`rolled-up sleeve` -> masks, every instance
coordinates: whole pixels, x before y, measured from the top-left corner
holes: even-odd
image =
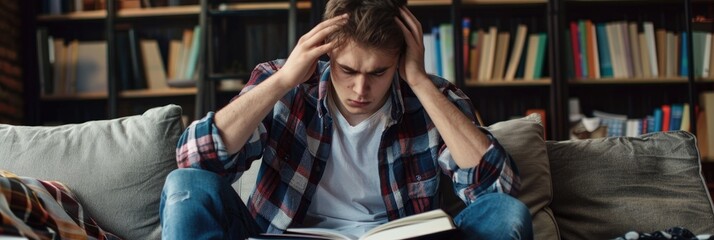
[[[487,136],[491,143],[488,149],[484,154],[478,165],[472,168],[459,168],[442,139],[440,149],[438,153],[438,162],[443,171],[451,177],[456,194],[467,204],[474,202],[480,195],[496,192],[505,193],[515,197],[520,189],[520,179],[518,175],[518,170],[512,158],[489,131],[481,127],[475,119],[474,108],[470,100],[461,90],[457,89],[454,85],[444,81],[444,84],[437,84],[442,93],[482,131]]]
[[[453,182],[454,190],[459,197],[467,204],[474,202],[478,197],[484,194],[496,192],[505,193],[515,197],[520,187],[520,181],[515,164],[510,156],[492,135],[487,130],[480,128],[488,137],[491,141],[491,145],[485,153],[477,166],[472,168],[459,168],[453,159],[451,154],[448,148],[444,146],[439,156],[439,161],[442,165],[442,169],[449,173]]]
[[[253,161],[261,158],[267,140],[268,130],[265,126],[269,126],[272,118],[270,113],[265,118],[254,131],[243,147],[235,154],[229,155],[218,129],[214,121],[215,112],[209,112],[205,117],[200,120],[194,122],[184,131],[177,144],[176,153],[178,168],[195,168],[207,170],[218,174],[231,182],[236,182],[243,172],[249,169],[250,165]],[[235,97],[232,101],[236,100],[272,75],[278,68],[278,63],[274,61],[257,65],[252,73],[251,78],[239,95]]]

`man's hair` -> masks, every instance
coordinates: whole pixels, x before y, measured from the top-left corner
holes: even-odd
[[[404,52],[406,45],[403,33],[399,26],[395,21],[395,17],[400,17],[399,8],[406,5],[406,0],[329,0],[326,5],[324,19],[329,19],[333,17],[348,13],[349,17],[346,24],[328,37],[326,41],[336,41],[340,46],[349,41],[352,41],[361,47],[382,50],[389,50],[400,54]]]

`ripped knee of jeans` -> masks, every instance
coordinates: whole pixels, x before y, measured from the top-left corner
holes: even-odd
[[[189,199],[190,197],[190,192],[188,191],[180,191],[175,193],[174,193],[169,196],[168,195],[167,203],[170,204],[176,203],[178,202],[182,202]]]

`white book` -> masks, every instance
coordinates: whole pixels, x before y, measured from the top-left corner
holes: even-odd
[[[617,40],[619,37],[619,33],[616,23],[606,23],[606,31],[608,36],[609,47],[611,59],[613,70],[613,78],[624,78],[624,72],[623,68],[624,64],[622,58],[621,51]]]
[[[481,81],[485,81],[489,80],[484,76],[486,76],[485,72],[487,66],[488,56],[487,52],[490,45],[491,37],[495,38],[495,35],[491,36],[490,31],[487,33],[483,33],[482,43],[478,43],[481,47],[480,51],[480,55],[478,76],[478,80]]]
[[[712,34],[707,32],[705,35],[704,45],[702,65],[702,77],[705,78],[709,77],[710,56],[712,38]]]
[[[677,75],[678,75],[675,70],[675,67],[679,60],[673,57],[668,57],[666,60],[666,66],[662,66],[665,70],[665,76],[669,77],[673,77]],[[667,32],[666,37],[666,56],[675,56],[675,36],[673,32]]]
[[[646,78],[652,77],[652,73],[650,69],[650,62],[649,51],[647,46],[647,40],[644,33],[638,33],[638,35],[640,43],[638,46],[640,49],[640,56],[643,76]]]
[[[511,52],[508,66],[504,78],[507,82],[508,81],[514,80],[516,73],[522,54],[525,42],[527,35],[527,26],[523,24],[519,24],[517,30],[513,48]]]
[[[618,43],[621,47],[621,56],[624,63],[624,67],[625,77],[628,78],[634,77],[633,65],[632,63],[629,36],[629,31],[627,26],[627,22],[618,22],[617,24],[619,32],[619,37],[618,41],[621,41]]]
[[[489,35],[490,41],[487,43],[489,44],[486,50],[487,50],[487,62],[485,62],[486,67],[485,68],[484,79],[491,80],[493,77],[494,64],[496,59],[495,60],[495,55],[497,44],[498,35],[498,31],[496,27],[490,27],[489,30]]]
[[[643,77],[642,69],[642,65],[640,55],[639,40],[637,27],[637,23],[632,22],[628,23],[629,29],[628,33],[629,33],[630,48],[631,52],[630,56],[632,61],[633,71],[633,77]]]
[[[161,57],[159,48],[157,40],[152,39],[140,40],[143,65],[145,74],[145,78],[147,82],[148,89],[167,89],[168,87],[167,79],[163,61]]]
[[[77,47],[76,93],[106,93],[108,89],[107,47],[107,43],[103,40],[98,42],[80,42]]]
[[[266,238],[257,237],[248,239],[273,239],[277,238],[296,239],[327,239],[350,240],[367,240],[390,239],[409,239],[447,231],[455,230],[456,228],[451,218],[442,210],[438,209],[410,216],[385,223],[367,232],[361,236],[355,236],[334,230],[322,228],[289,228],[282,234],[261,234]]]
[[[535,67],[535,63],[537,55],[539,40],[540,38],[538,34],[530,34],[528,42],[528,49],[526,57],[526,64],[524,74],[524,80],[534,80]]]
[[[650,60],[649,59],[651,75],[654,76],[658,76],[659,70],[657,62],[657,57],[655,39],[654,31],[654,27],[652,22],[644,22],[643,24],[645,35],[647,42],[647,48],[649,52],[649,56]]]
[[[425,49],[424,57],[425,69],[428,74],[437,75],[436,65],[434,61],[435,61],[435,57],[434,56],[436,51],[434,45],[434,38],[433,34],[429,33],[425,33],[423,37],[423,41]]]

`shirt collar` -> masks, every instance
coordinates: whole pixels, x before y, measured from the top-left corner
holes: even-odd
[[[328,97],[328,91],[331,86],[331,70],[329,62],[326,64],[319,64],[321,67],[320,72],[320,76],[318,88],[318,116],[321,118],[327,114],[330,116],[329,108],[326,101]],[[404,112],[404,101],[401,93],[401,89],[400,80],[397,72],[396,71],[392,80],[392,86],[390,89],[391,95],[392,107],[391,116],[392,120],[400,120]]]

